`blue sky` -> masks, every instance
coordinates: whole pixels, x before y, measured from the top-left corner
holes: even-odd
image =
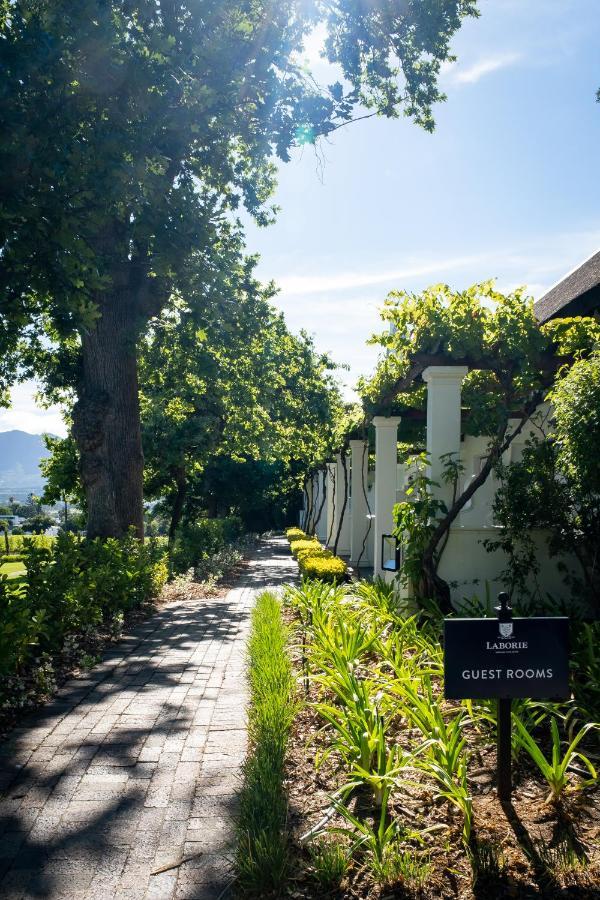
[[[594,95],[600,84],[600,0],[480,0],[481,19],[467,22],[453,43],[458,62],[445,68],[441,81],[449,100],[436,108],[436,132],[427,135],[406,118],[390,121],[373,119],[341,129],[316,152],[311,146],[297,152],[291,162],[281,166],[276,201],[281,208],[276,224],[264,230],[248,224],[248,249],[261,255],[259,275],[266,280],[273,278],[282,287],[277,301],[293,330],[304,328],[314,334],[317,346],[351,368],[341,376],[348,393],[359,374],[373,370],[377,350],[364,342],[379,326],[377,310],[390,289],[417,290],[441,280],[459,288],[495,276],[501,289],[526,283],[536,297],[600,246],[600,107]],[[63,431],[57,410],[39,411],[33,405],[31,384],[15,390],[13,409],[0,412],[0,430],[17,427],[32,431]],[[330,82],[337,76],[318,59],[319,34],[307,45],[307,56],[317,77]]]

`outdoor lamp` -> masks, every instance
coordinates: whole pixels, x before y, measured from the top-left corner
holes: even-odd
[[[400,547],[397,539],[394,535],[388,534],[383,534],[381,546],[381,568],[386,571],[397,572],[400,567]]]

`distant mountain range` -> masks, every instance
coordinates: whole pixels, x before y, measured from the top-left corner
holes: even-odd
[[[10,494],[22,500],[30,491],[38,495],[43,490],[44,481],[39,468],[40,460],[50,455],[43,442],[42,436],[38,434],[31,434],[18,430],[0,432],[0,500],[5,501]]]

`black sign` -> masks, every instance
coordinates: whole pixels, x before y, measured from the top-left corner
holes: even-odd
[[[568,617],[533,617],[512,619],[504,622],[493,619],[463,619],[453,618],[445,620],[444,647],[445,695],[448,699],[506,698],[564,699],[570,696],[568,681]]]

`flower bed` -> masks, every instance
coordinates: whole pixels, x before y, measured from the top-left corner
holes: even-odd
[[[592,758],[598,752],[598,731],[590,722],[591,710],[576,700],[587,697],[584,684],[575,678],[575,701],[564,705],[515,700],[514,756],[515,782],[513,807],[502,807],[495,793],[495,711],[493,703],[444,701],[439,621],[431,617],[423,623],[398,609],[392,589],[384,585],[338,586],[305,580],[301,587],[287,591],[287,615],[294,628],[293,650],[299,683],[304,687],[306,704],[295,720],[286,769],[289,798],[289,823],[296,854],[292,869],[294,897],[317,899],[334,890],[337,897],[376,898],[399,896],[407,898],[544,897],[595,898],[600,881],[599,794]],[[580,734],[581,741],[575,748],[569,743]],[[575,759],[572,751],[582,751],[583,758]]]

